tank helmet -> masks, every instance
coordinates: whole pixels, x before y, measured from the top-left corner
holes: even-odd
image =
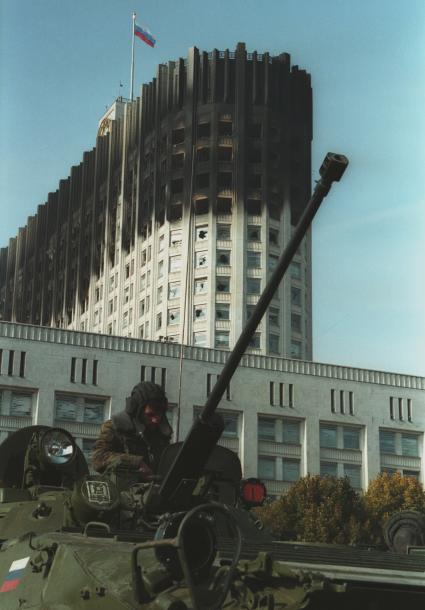
[[[161,386],[149,381],[145,381],[137,384],[133,389],[129,398],[127,398],[126,405],[126,411],[130,417],[138,417],[142,409],[148,404],[157,406],[165,411],[167,404],[167,399],[164,391]]]

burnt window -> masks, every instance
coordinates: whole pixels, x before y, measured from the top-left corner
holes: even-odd
[[[172,133],[172,144],[174,145],[183,143],[185,139],[185,131],[183,127],[182,128],[178,128],[173,130]]]
[[[260,189],[262,185],[262,175],[257,173],[251,173],[248,178],[248,186],[251,188],[256,189]]]
[[[194,201],[194,210],[196,215],[198,215],[207,214],[209,210],[209,199],[207,198],[201,198]]]
[[[231,162],[232,160],[233,154],[233,150],[231,146],[219,146],[218,149],[218,160],[220,161],[227,162]]]
[[[221,136],[231,136],[233,131],[233,125],[231,121],[223,120],[219,120],[218,123],[218,135]]]
[[[233,180],[232,172],[218,172],[217,181],[218,187],[224,189],[230,189],[232,188]]]
[[[250,148],[248,152],[248,161],[251,163],[260,163],[262,159],[262,152],[260,148]]]
[[[228,215],[232,213],[232,199],[229,197],[221,197],[217,198],[217,214],[222,215]]]
[[[182,217],[182,205],[180,204],[174,204],[176,205],[171,205],[168,212],[168,219],[169,221],[173,221],[180,220]]]
[[[209,173],[202,173],[197,175],[196,180],[196,184],[198,188],[207,188],[209,187],[210,177]]]
[[[247,199],[246,202],[246,208],[247,214],[255,216],[260,216],[261,214],[261,200],[253,199]]]
[[[173,154],[172,157],[172,169],[179,169],[184,167],[184,163],[185,157],[184,153],[179,153],[177,154]]]
[[[247,129],[248,135],[249,137],[260,138],[262,135],[262,127],[261,123],[254,122],[250,122]]]
[[[280,220],[280,208],[275,204],[269,204],[269,212],[270,218],[276,220]]]
[[[182,178],[178,178],[171,181],[171,193],[174,194],[179,194],[183,192],[183,180]]]
[[[197,134],[199,138],[209,137],[211,132],[211,127],[209,122],[203,122],[198,124]]]
[[[207,147],[202,147],[197,149],[196,154],[196,158],[198,162],[208,162],[210,157],[210,149]]]
[[[218,266],[229,266],[231,261],[231,251],[229,250],[217,250],[217,258],[216,262]]]

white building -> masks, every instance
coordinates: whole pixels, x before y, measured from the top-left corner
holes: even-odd
[[[323,473],[347,475],[355,487],[361,489],[382,470],[399,471],[417,476],[424,483],[425,378],[303,361],[249,354],[244,356],[219,407],[225,418],[226,426],[221,442],[239,454],[245,476],[260,476],[266,483],[270,495],[276,495],[302,475]],[[158,342],[10,323],[0,322],[0,405],[0,438],[23,426],[37,424],[62,426],[72,432],[87,456],[98,433],[101,422],[123,408],[125,398],[135,384],[144,379],[153,380],[164,386],[171,405],[170,416],[176,437],[182,439],[190,427],[195,412],[202,406],[227,357],[227,352],[193,346],[181,348],[178,344]],[[178,406],[180,385],[181,389],[180,410]]]

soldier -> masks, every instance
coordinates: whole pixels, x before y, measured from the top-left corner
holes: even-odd
[[[99,437],[94,446],[92,462],[93,468],[102,473],[109,465],[120,465],[138,469],[145,480],[156,471],[162,452],[169,443],[172,431],[166,417],[167,399],[163,389],[158,385],[152,382],[141,382],[134,387],[130,396],[126,400],[125,410],[115,415],[102,425]]]

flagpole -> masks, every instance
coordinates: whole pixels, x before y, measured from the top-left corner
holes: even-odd
[[[134,28],[136,16],[136,12],[133,12],[132,23],[132,47],[131,68],[131,85],[130,96],[130,100],[133,101],[133,97],[134,77],[134,49],[135,43]]]

